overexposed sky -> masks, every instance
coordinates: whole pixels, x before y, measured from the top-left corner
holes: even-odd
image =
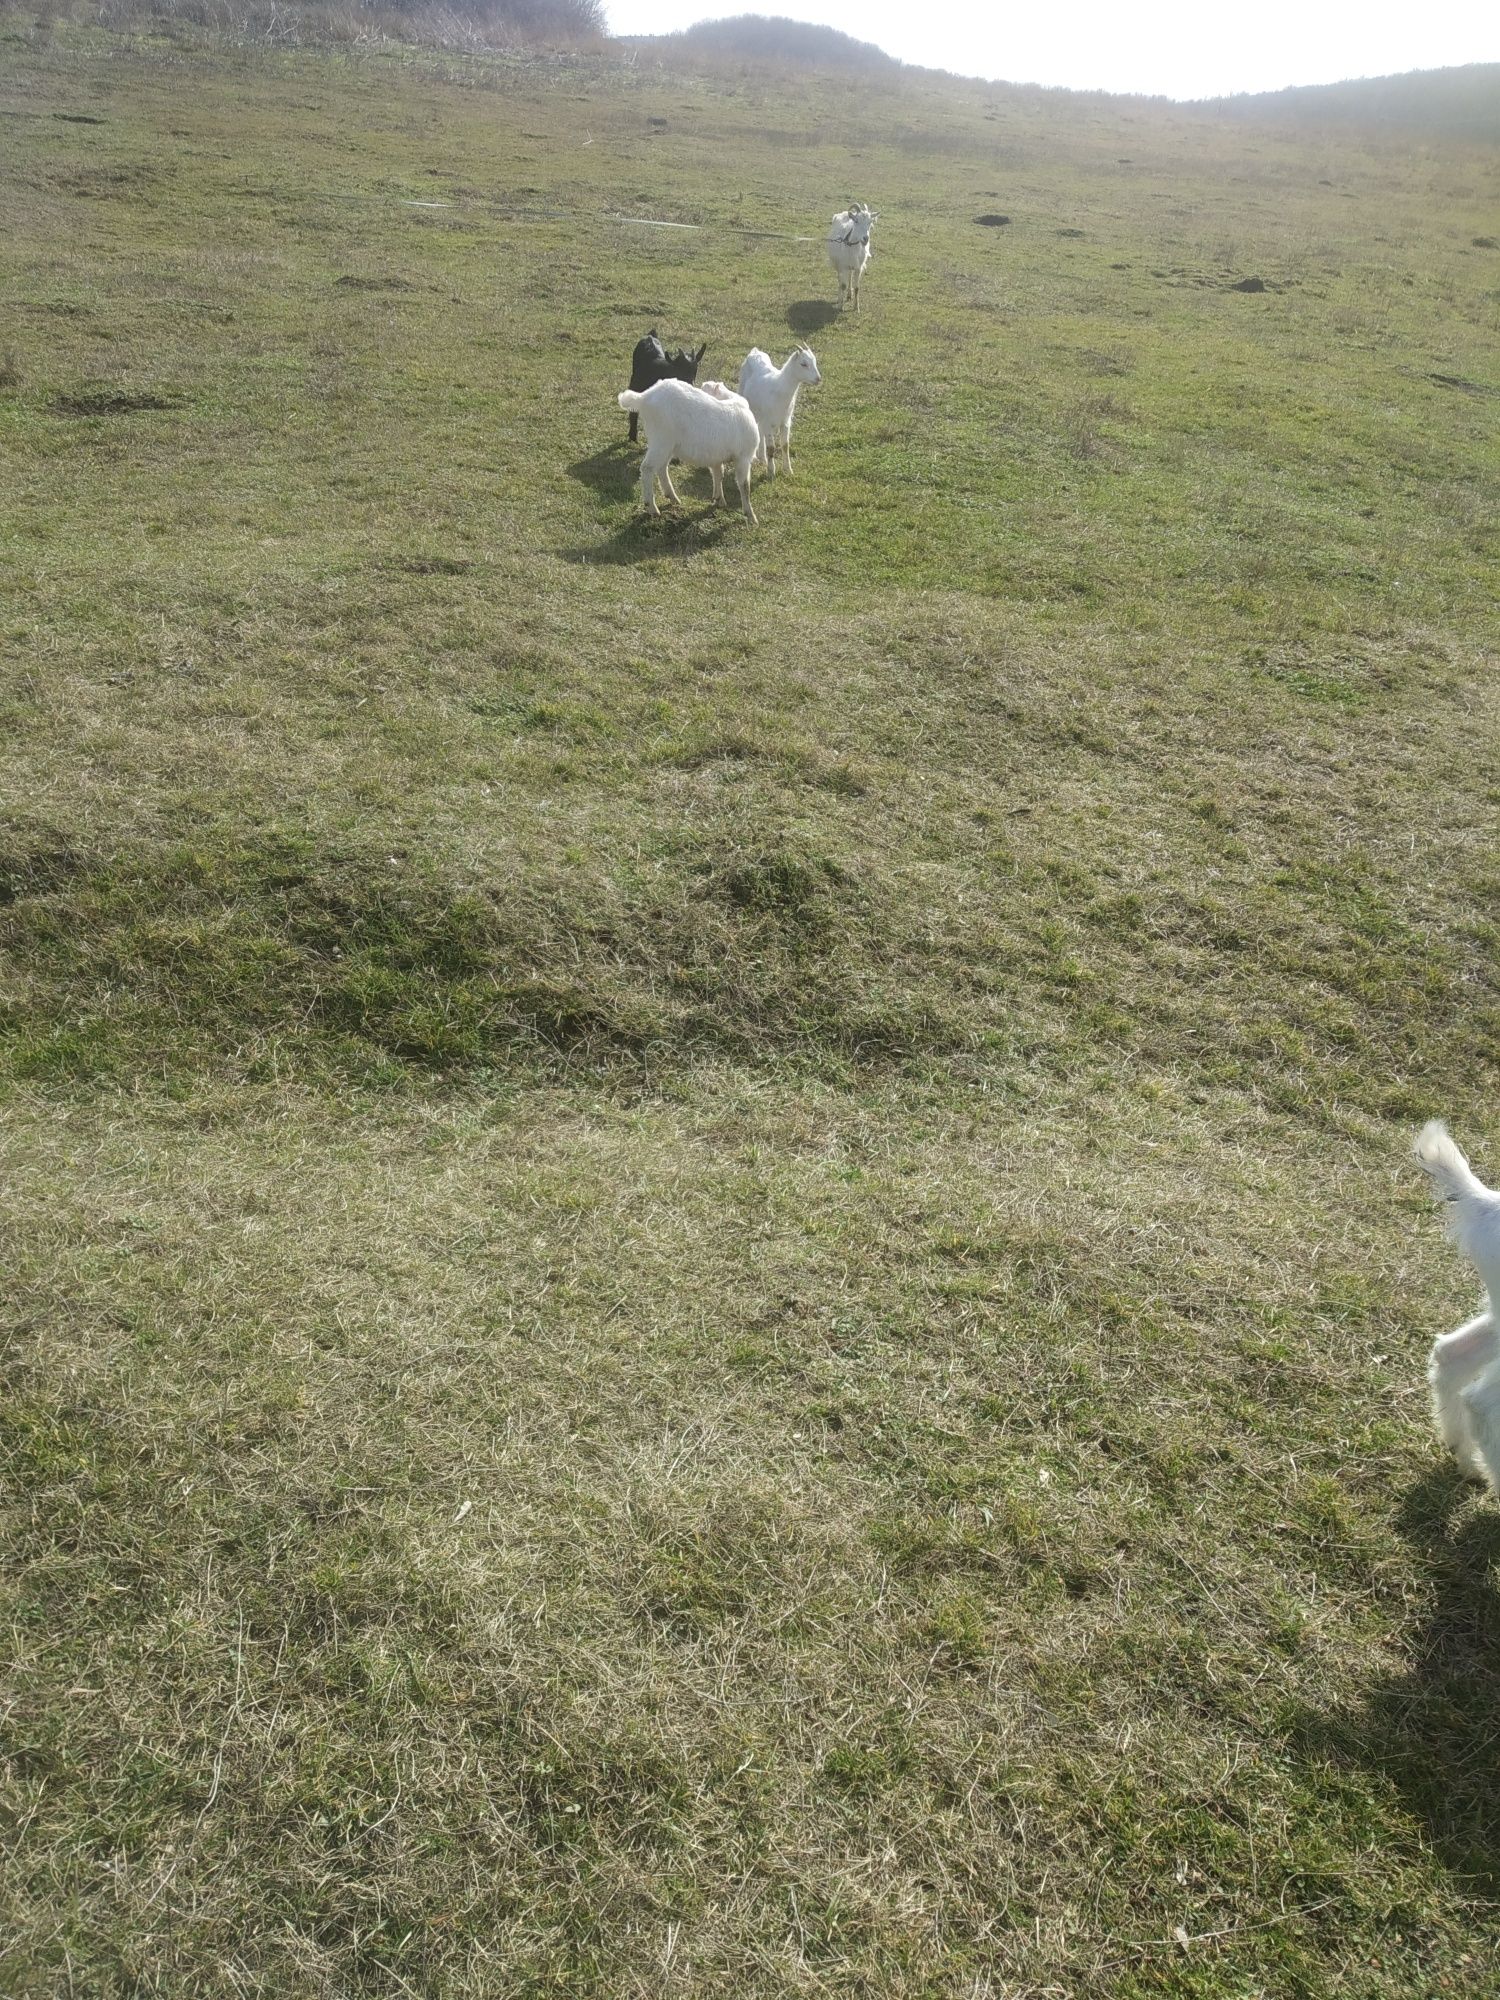
[[[990,0],[761,0],[605,0],[611,28],[616,34],[663,34],[706,18],[754,11],[823,23],[876,44],[905,62],[1013,82],[1196,98],[1500,59],[1500,0],[1301,0],[1240,0],[1148,0],[1009,6]]]

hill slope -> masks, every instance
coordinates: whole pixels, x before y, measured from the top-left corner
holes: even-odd
[[[1495,1514],[1442,1465],[1428,1436],[1421,1355],[1472,1293],[1404,1159],[1409,1124],[1441,1111],[1496,1174],[1496,337],[1489,154],[1418,154],[1178,112],[892,77],[861,90],[542,63],[33,30],[6,42],[3,694],[0,1043],[6,1292],[5,1990],[484,1996],[1474,1991],[1494,1969]],[[699,474],[672,519],[641,526],[617,389],[651,324],[729,377],[749,345],[813,344],[825,381],[799,405],[795,477],[757,486],[758,529],[712,512]],[[881,212],[862,312],[840,323],[818,234],[852,192]]]
[[[1374,78],[1360,78],[1329,85],[1299,87],[1222,99],[1215,107],[1258,122],[1287,121],[1306,129],[1357,129],[1401,138],[1421,134],[1454,142],[1476,144],[1500,142],[1500,64],[1474,64]]]
[[[821,69],[865,71],[898,69],[898,63],[874,43],[862,41],[835,29],[782,16],[747,14],[701,21],[687,29],[663,35],[622,37],[626,44],[665,58],[736,58]]]

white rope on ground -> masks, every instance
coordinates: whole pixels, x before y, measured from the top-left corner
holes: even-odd
[[[737,222],[658,222],[655,216],[606,216],[606,222],[633,222],[645,230],[722,230],[731,236],[769,236],[781,244],[820,244],[823,236],[788,236],[787,230],[749,230]]]
[[[504,220],[527,222],[576,217],[584,211],[568,208],[519,209],[507,208],[502,198],[479,195],[468,195],[457,199],[395,197],[396,205],[426,209],[437,209],[458,206],[478,206],[486,208]],[[715,231],[760,239],[787,241],[800,244],[818,244],[824,238],[748,227],[731,223],[697,224],[605,212],[603,219],[619,224],[696,232]],[[377,191],[320,190],[310,197],[356,202],[389,200],[390,196]]]

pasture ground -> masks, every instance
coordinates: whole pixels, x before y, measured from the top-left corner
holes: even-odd
[[[1402,1996],[1496,1990],[1500,1514],[1461,1485],[1428,1436],[1423,1355],[1473,1296],[1406,1158],[1410,1127],[1439,1113],[1497,1177],[1496,583],[1497,155],[1218,123],[1205,114],[919,80],[863,87],[373,50],[275,51],[183,33],[111,38],[0,15],[0,561],[0,944],[6,1269],[3,1988],[12,1995]],[[812,342],[826,381],[800,404],[794,480],[758,485],[753,532],[687,478],[680,518],[642,527],[616,394],[650,324],[730,378],[747,346]],[[853,194],[881,211],[863,311],[840,325],[817,230]],[[700,234],[620,225],[617,212],[710,225]]]

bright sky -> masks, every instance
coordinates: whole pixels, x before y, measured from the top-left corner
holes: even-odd
[[[1500,5],[1494,0],[1262,0],[1237,5],[1219,0],[1077,0],[1072,4],[1006,6],[995,0],[760,0],[605,0],[614,33],[668,33],[701,19],[753,11],[824,23],[876,44],[903,61],[1006,81],[1188,97],[1219,95],[1500,59]]]

